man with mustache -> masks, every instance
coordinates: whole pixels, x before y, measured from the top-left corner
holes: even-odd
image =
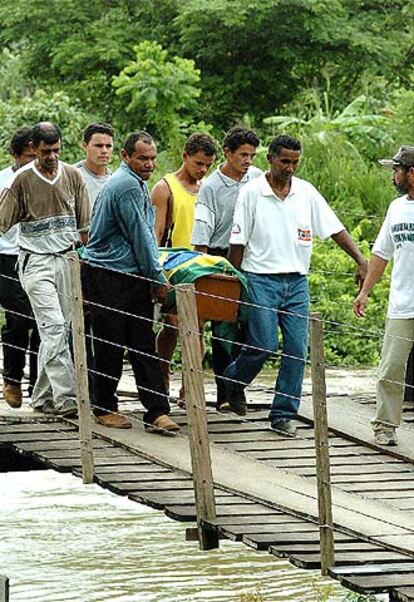
[[[156,164],[157,150],[154,140],[147,132],[139,131],[129,135],[121,150],[122,162],[97,197],[91,223],[89,241],[83,257],[87,263],[85,272],[86,294],[90,307],[95,356],[94,390],[95,398],[94,414],[97,423],[110,428],[131,428],[131,421],[125,416],[118,413],[118,405],[115,393],[122,373],[124,349],[127,348],[140,400],[145,407],[144,422],[149,430],[178,431],[180,427],[168,417],[170,411],[168,396],[155,347],[155,336],[152,328],[154,301],[162,303],[166,298],[169,286],[158,260],[158,252],[154,229],[155,215],[146,183],[152,175]]]
[[[23,287],[29,298],[41,339],[38,362],[38,375],[32,395],[32,406],[38,411],[59,415],[74,415],[77,411],[74,370],[69,347],[69,338],[71,311],[70,302],[70,273],[67,255],[81,239],[86,242],[89,223],[89,199],[85,185],[77,169],[59,160],[61,149],[61,132],[57,126],[49,122],[40,122],[33,127],[31,137],[36,156],[36,160],[18,173],[9,187],[4,189],[0,198],[0,232],[7,232],[15,223],[20,223],[19,277]]]
[[[361,281],[365,276],[367,262],[341,223],[323,197],[312,184],[295,176],[301,154],[300,141],[287,135],[279,135],[271,141],[268,151],[269,170],[265,174],[246,185],[239,196],[235,210],[230,245],[229,258],[235,267],[244,270],[248,283],[249,303],[246,345],[225,372],[227,394],[241,397],[245,386],[255,378],[268,358],[278,347],[278,331],[280,327],[283,343],[283,351],[270,414],[271,428],[283,435],[294,437],[297,431],[293,421],[299,408],[307,351],[309,296],[307,277],[309,271],[313,237],[317,235],[321,239],[332,238],[357,264],[357,275]]]
[[[392,159],[379,161],[383,165],[393,166],[392,182],[400,196],[391,202],[380,231],[373,247],[366,280],[354,303],[354,312],[359,317],[364,316],[369,294],[383,274],[390,260],[394,262],[391,278],[388,312],[377,383],[377,397],[376,414],[372,421],[375,442],[380,445],[392,446],[398,444],[396,430],[400,423],[404,393],[404,384],[407,361],[413,345],[414,335],[414,294],[413,271],[414,249],[414,146],[402,146]]]

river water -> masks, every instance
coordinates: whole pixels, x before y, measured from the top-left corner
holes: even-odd
[[[221,602],[306,602],[326,601],[337,602],[344,600],[347,592],[331,580],[322,580],[317,572],[301,571],[265,552],[256,552],[238,543],[222,541],[218,551],[200,552],[196,543],[184,541],[186,524],[169,520],[164,514],[92,485],[85,486],[77,477],[52,471],[0,473],[0,573],[8,576],[11,583],[11,602],[189,602],[196,601]],[[329,587],[332,591],[328,599],[322,596]]]

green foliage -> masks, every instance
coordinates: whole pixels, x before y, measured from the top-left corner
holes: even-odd
[[[8,101],[0,101],[0,164],[8,164],[10,160],[7,149],[11,137],[16,128],[25,125],[32,125],[43,120],[49,120],[59,125],[63,133],[63,142],[62,159],[70,163],[82,156],[81,143],[81,132],[89,120],[87,115],[71,101],[69,97],[62,92],[49,93],[43,90],[38,90],[33,94],[19,99],[16,95]]]
[[[45,119],[55,121],[62,128],[64,143],[62,158],[70,162],[80,157],[81,130],[90,120],[109,121],[115,126],[118,140],[132,130],[146,127],[159,139],[159,162],[153,181],[180,165],[183,140],[193,131],[211,131],[219,138],[233,124],[242,122],[256,128],[265,142],[277,131],[284,130],[302,139],[304,151],[298,175],[311,181],[323,193],[348,229],[354,232],[367,255],[394,192],[391,185],[389,171],[378,168],[376,159],[391,156],[401,143],[414,143],[414,79],[412,51],[414,0],[395,0],[391,3],[368,0],[157,0],[89,0],[50,0],[47,4],[34,0],[3,0],[0,22],[0,166],[11,162],[6,149],[15,128]],[[314,306],[326,313],[328,319],[355,326],[356,331],[332,324],[327,335],[329,361],[337,363],[377,362],[380,339],[353,335],[383,328],[387,298],[387,282],[385,277],[375,288],[368,307],[368,318],[356,322],[351,309],[355,291],[351,277],[336,273],[353,271],[352,262],[335,245],[316,243],[311,281]],[[260,147],[255,162],[266,169],[266,148]]]
[[[384,111],[388,110],[390,114],[392,135],[392,139],[398,141],[399,144],[413,144],[414,138],[414,73],[409,80],[410,88],[396,88],[391,95],[389,105]]]
[[[273,129],[277,128],[287,130],[301,138],[314,141],[326,146],[331,145],[339,141],[348,155],[361,159],[361,153],[366,159],[374,147],[377,153],[379,148],[383,147],[391,138],[386,128],[388,124],[388,116],[370,111],[369,104],[365,95],[360,95],[342,108],[336,108],[332,106],[330,91],[330,84],[329,79],[322,95],[318,89],[311,89],[300,95],[296,102],[300,102],[296,110],[298,114],[280,115],[263,119],[264,125],[270,125]]]
[[[344,602],[377,602],[378,600],[375,596],[371,595],[366,596],[364,595],[359,594],[355,592],[349,592],[351,593],[347,594],[343,601]]]
[[[333,591],[333,585],[332,581],[328,581],[321,576],[313,577],[311,584],[315,600],[315,602],[329,602],[331,595]]]
[[[141,0],[135,3],[128,0],[51,0],[44,4],[36,0],[3,0],[0,18],[0,39],[3,45],[11,47],[17,46],[21,53],[27,81],[34,81],[41,87],[53,87],[58,90],[63,88],[75,100],[79,99],[87,111],[100,116],[100,120],[113,121],[116,116],[116,98],[110,81],[134,56],[133,45],[147,39],[163,42],[174,38],[173,22],[177,9],[178,0]]]
[[[8,48],[4,48],[0,53],[0,101],[7,101],[18,95],[23,96],[29,93],[30,91],[25,81],[24,72],[24,68],[22,62],[21,57],[18,53],[10,51]]]
[[[358,292],[354,280],[354,262],[334,243],[324,241],[315,243],[312,261],[312,268],[309,280],[312,306],[312,310],[321,312],[325,320],[324,331],[326,361],[331,364],[352,365],[374,365],[378,363],[387,308],[389,289],[389,278],[386,273],[371,293],[365,318],[356,318],[352,311],[353,302]],[[366,256],[370,255],[367,243],[360,240],[361,228],[356,228],[352,233],[354,240],[359,241],[359,246]]]
[[[402,76],[409,73],[412,62],[411,48],[413,25],[401,13],[408,8],[406,0],[397,0],[391,5],[360,0],[207,0],[189,0],[183,4],[176,21],[181,33],[180,41],[184,54],[195,59],[203,74],[203,98],[208,111],[213,115],[213,121],[228,124],[253,108],[257,116],[266,116],[285,103],[290,103],[302,89],[320,85],[328,75],[332,80],[336,99],[342,99],[357,91],[360,79],[366,71],[387,76],[391,80],[395,78],[396,70]]]
[[[118,96],[125,96],[128,103],[125,108],[127,113],[133,113],[134,120],[150,131],[160,140],[167,142],[177,136],[182,121],[191,121],[193,113],[197,106],[196,100],[200,94],[199,84],[200,78],[200,72],[195,68],[194,61],[174,56],[169,60],[167,51],[160,45],[154,42],[145,41],[134,47],[135,57],[121,72],[118,76],[113,78],[113,85]]]

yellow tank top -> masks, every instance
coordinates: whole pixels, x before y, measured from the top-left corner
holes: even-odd
[[[192,248],[191,241],[194,219],[195,206],[197,195],[196,193],[192,193],[185,189],[174,173],[169,173],[163,176],[171,191],[172,199],[172,220],[170,234],[170,246],[175,247]]]

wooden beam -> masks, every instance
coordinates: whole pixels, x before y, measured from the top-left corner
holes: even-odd
[[[330,476],[329,441],[328,432],[326,400],[325,362],[324,353],[323,324],[320,314],[314,313],[311,316],[311,367],[313,402],[316,459],[318,502],[320,534],[321,572],[326,576],[328,568],[335,564],[331,489]]]
[[[78,255],[75,251],[68,254],[69,259],[72,295],[71,294],[72,316],[72,330],[75,368],[76,394],[77,398],[79,421],[79,431],[80,447],[83,475],[83,484],[93,483],[94,466],[91,423],[91,410],[90,406],[85,342],[84,319],[81,286],[80,263]]]
[[[198,321],[195,288],[193,284],[187,284],[176,287],[177,308],[183,360],[184,383],[190,447],[199,539],[200,549],[207,550],[217,548],[219,544],[217,533],[206,530],[201,520],[215,519],[216,515],[213,480],[209,440],[208,436],[203,377],[201,345],[198,330]]]
[[[0,575],[0,602],[9,602],[9,580],[7,577]]]

